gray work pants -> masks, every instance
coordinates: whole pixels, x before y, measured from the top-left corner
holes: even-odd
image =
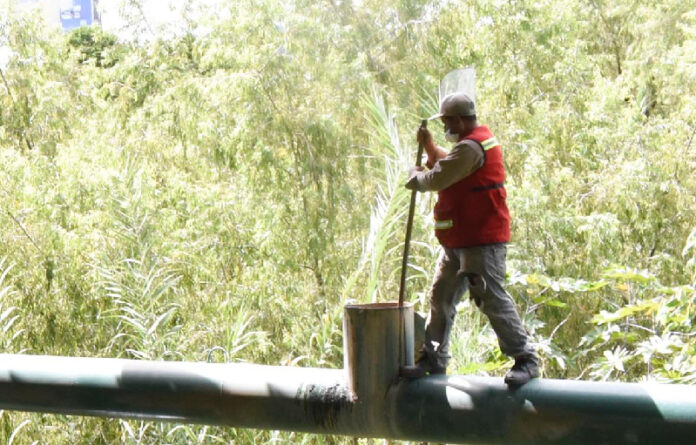
[[[464,293],[469,290],[472,298],[481,311],[487,316],[498,338],[501,351],[508,356],[515,357],[536,354],[527,342],[527,334],[510,296],[502,286],[505,278],[506,244],[492,244],[477,247],[452,249],[444,247],[438,260],[436,272],[430,293],[430,311],[426,326],[424,351],[445,367],[451,357],[448,353],[451,329],[456,315],[456,307]]]

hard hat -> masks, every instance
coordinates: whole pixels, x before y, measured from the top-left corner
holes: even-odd
[[[442,101],[440,105],[440,112],[430,117],[429,120],[439,118],[445,116],[460,116],[464,117],[469,116],[474,116],[476,113],[474,103],[468,95],[462,92],[456,92],[446,96]]]

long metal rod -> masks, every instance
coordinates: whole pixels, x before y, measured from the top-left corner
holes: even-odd
[[[405,287],[410,246],[410,243],[414,216],[417,191],[413,190],[411,194],[407,223],[401,272],[399,292],[399,306],[403,305],[405,293]],[[416,166],[420,167],[422,163],[422,157],[424,149],[423,143],[419,141],[416,162]],[[419,128],[423,129],[427,128],[427,119],[423,119]]]
[[[114,359],[11,355],[0,355],[0,409],[209,424],[318,433],[455,443],[526,444],[692,444],[696,433],[696,387],[684,385],[611,383],[552,380],[535,380],[515,391],[510,391],[501,379],[466,376],[434,376],[413,380],[396,380],[378,402],[380,413],[370,413],[371,400],[357,401],[347,388],[345,374],[342,370],[277,367],[242,364],[219,364],[140,361]]]

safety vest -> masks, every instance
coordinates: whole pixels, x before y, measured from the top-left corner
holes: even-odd
[[[504,187],[505,175],[501,146],[488,127],[480,125],[460,140],[470,139],[480,144],[484,152],[484,163],[479,169],[449,187],[438,192],[438,201],[434,209],[435,233],[442,246],[453,248],[459,248],[506,242],[510,241],[510,217],[506,202],[506,191]]]

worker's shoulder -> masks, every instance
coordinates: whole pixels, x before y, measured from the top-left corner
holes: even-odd
[[[460,141],[455,145],[450,153],[457,152],[462,152],[474,150],[474,151],[479,152],[483,149],[483,146],[477,141],[473,139],[468,139],[468,138]]]

